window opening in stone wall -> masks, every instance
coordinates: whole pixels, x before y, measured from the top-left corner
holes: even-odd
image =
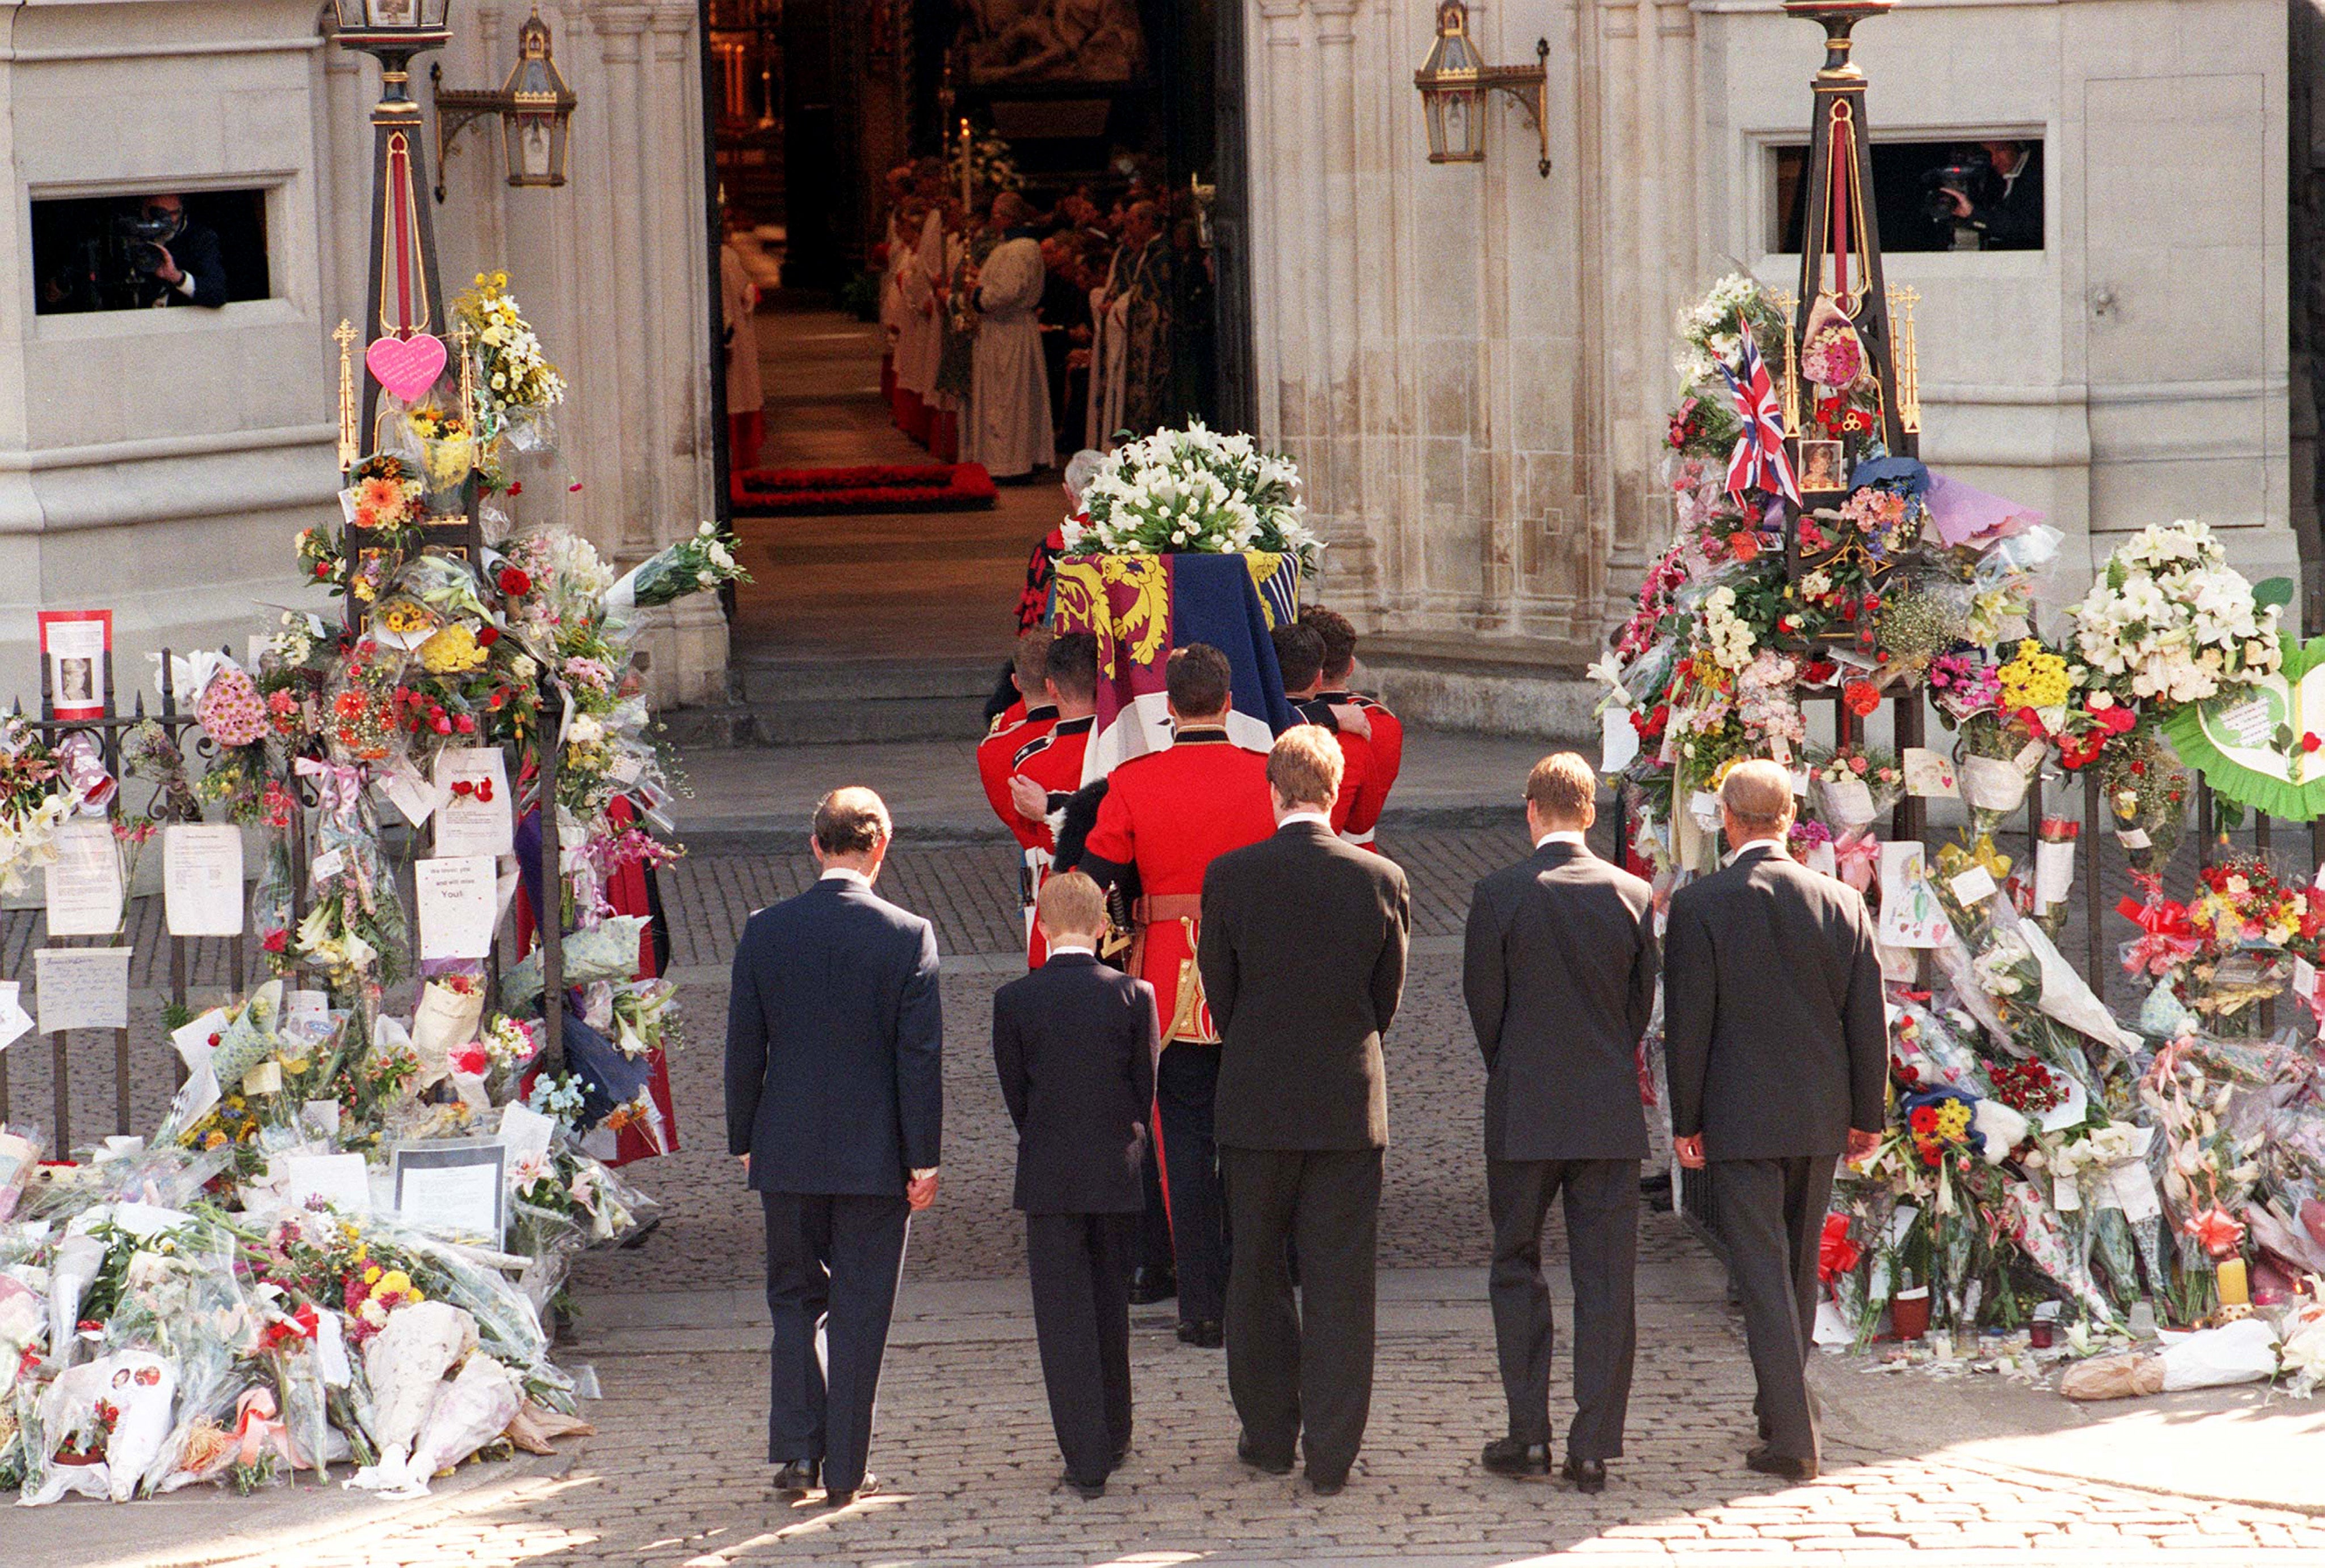
[[[1876,143],[1871,148],[1871,200],[1878,216],[1884,252],[2038,250],[2043,248],[2043,146],[2039,137]],[[1782,254],[1799,253],[1805,206],[1806,145],[1772,146],[1768,248]]]
[[[43,315],[173,307],[211,308],[272,296],[264,189],[191,191],[152,190],[102,196],[32,199],[31,208],[36,313]]]

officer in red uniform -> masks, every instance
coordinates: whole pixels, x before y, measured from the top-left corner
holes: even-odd
[[[996,718],[976,754],[981,786],[996,815],[1021,844],[1029,847],[1038,841],[1014,809],[1008,785],[1016,752],[1056,723],[1057,715],[1047,700],[1043,686],[1051,633],[1040,627],[1022,634],[1014,649],[1012,681],[1022,695],[1013,710]]]
[[[1178,1276],[1181,1341],[1211,1349],[1221,1345],[1226,1241],[1212,1130],[1212,1102],[1219,1070],[1219,1037],[1204,1005],[1194,960],[1204,872],[1216,856],[1270,836],[1275,829],[1263,754],[1244,750],[1230,740],[1224,725],[1230,703],[1230,669],[1225,654],[1205,644],[1189,644],[1170,655],[1165,687],[1176,737],[1171,749],[1131,760],[1115,768],[1079,867],[1104,884],[1134,865],[1143,890],[1136,905],[1142,939],[1136,972],[1155,989],[1162,1046],[1157,1066],[1157,1117]]]
[[[1343,760],[1343,779],[1329,815],[1332,830],[1353,842],[1359,832],[1368,838],[1378,816],[1383,791],[1377,787],[1371,744],[1367,735],[1352,726],[1328,721],[1321,725],[1333,733]],[[1313,717],[1308,707],[1320,702],[1324,642],[1320,633],[1305,624],[1292,623],[1277,626],[1271,634],[1288,701],[1306,717]]]
[[[1382,807],[1400,773],[1404,736],[1400,719],[1375,698],[1349,690],[1357,641],[1357,632],[1345,616],[1326,607],[1315,606],[1302,611],[1301,623],[1315,628],[1324,640],[1324,660],[1319,700],[1338,708],[1355,708],[1363,717],[1368,733],[1376,796]],[[1362,828],[1349,827],[1343,835],[1364,847],[1372,847],[1378,808]]]
[[[1080,786],[1084,757],[1094,720],[1097,656],[1096,638],[1085,633],[1070,633],[1053,638],[1047,651],[1043,686],[1045,703],[1058,715],[1053,724],[1014,753],[1009,784],[1014,807],[1021,824],[1035,830],[1038,842],[1025,852],[1034,896],[1047,878],[1055,851],[1055,835],[1069,801]],[[1038,922],[1028,922],[1028,967],[1041,968],[1048,953]]]

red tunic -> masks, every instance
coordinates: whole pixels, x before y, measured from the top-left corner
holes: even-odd
[[[1403,737],[1401,720],[1376,699],[1343,689],[1320,693],[1320,700],[1329,703],[1352,705],[1363,710],[1372,731],[1369,739],[1373,774],[1368,812],[1352,808],[1346,834],[1353,841],[1368,845],[1385,802],[1401,770]]]
[[[983,790],[996,816],[1024,848],[1042,847],[1046,843],[1046,831],[1042,825],[1026,822],[1014,809],[1008,785],[1016,753],[1031,742],[1047,734],[1056,721],[1056,709],[1046,705],[1032,710],[1016,724],[997,725],[977,747],[977,764]]]
[[[1125,761],[1115,769],[1087,845],[1088,855],[1136,867],[1144,897],[1200,896],[1205,870],[1216,856],[1266,838],[1275,830],[1263,755],[1232,744],[1222,729],[1182,732],[1172,748]],[[1193,959],[1197,922],[1191,918],[1156,919],[1147,927],[1140,973],[1154,988],[1161,1027],[1169,1032],[1176,1015],[1181,966]],[[1217,1038],[1206,1011],[1193,1035],[1182,1029],[1175,1038]]]
[[[1026,849],[1027,873],[1023,885],[1027,895],[1027,945],[1029,967],[1039,968],[1047,957],[1047,949],[1033,915],[1031,899],[1049,875],[1050,856],[1055,850],[1053,823],[1080,783],[1083,761],[1094,719],[1088,715],[1061,721],[1020,748],[1012,760],[1012,773],[1024,775],[1042,786],[1047,796],[1048,819],[1025,826],[1037,829],[1038,844]]]

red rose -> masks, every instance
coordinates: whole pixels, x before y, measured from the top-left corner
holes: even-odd
[[[1882,699],[1876,688],[1868,681],[1858,679],[1846,683],[1843,692],[1843,700],[1851,713],[1860,717],[1869,715],[1878,708]]]
[[[328,577],[333,568],[329,561],[319,561],[315,563],[314,575],[319,578]]]
[[[490,647],[499,640],[501,633],[497,627],[487,624],[480,628],[477,634],[477,642],[483,647]]]
[[[2316,752],[2325,743],[2316,733],[2305,733],[2302,737],[2300,742],[2302,752],[2311,753]]]
[[[522,493],[522,481],[513,481],[509,485],[506,493],[513,497]]]
[[[267,932],[262,940],[262,950],[271,954],[283,954],[287,948],[287,928],[276,928]]]
[[[531,592],[533,584],[529,575],[520,568],[511,565],[505,565],[498,573],[496,580],[499,590],[506,596],[520,597]]]

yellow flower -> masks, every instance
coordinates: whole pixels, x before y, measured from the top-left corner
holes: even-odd
[[[396,634],[405,634],[424,629],[433,624],[434,617],[427,609],[413,601],[400,599],[388,604],[381,613],[380,621],[384,629]]]
[[[442,628],[420,646],[419,654],[422,666],[432,674],[465,673],[481,668],[488,659],[488,651],[478,644],[474,632],[464,623],[454,623]]]
[[[366,1285],[375,1285],[380,1280],[383,1271],[378,1265],[371,1265],[363,1270],[362,1280]]]
[[[207,1135],[202,1147],[207,1150],[215,1150],[227,1142],[224,1131],[213,1130]]]

